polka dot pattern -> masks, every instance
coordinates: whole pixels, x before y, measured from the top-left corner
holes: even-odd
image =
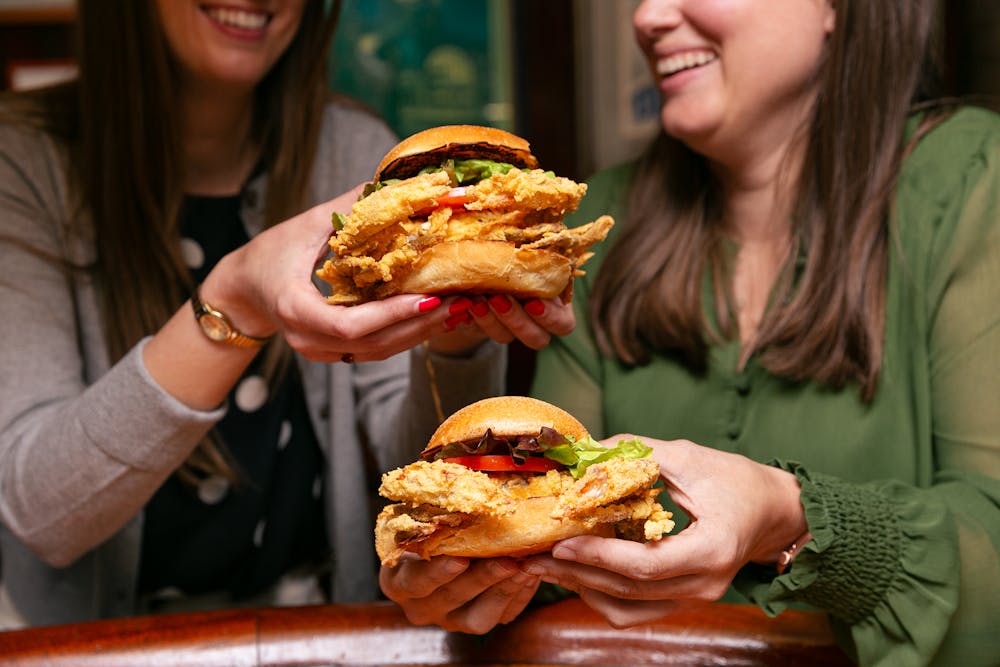
[[[181,239],[180,244],[180,250],[183,260],[188,268],[193,270],[197,270],[203,267],[205,262],[205,253],[201,245],[196,240],[186,237]]]
[[[268,389],[267,384],[263,377],[256,375],[250,375],[242,380],[235,390],[234,399],[236,406],[242,411],[246,413],[254,412],[261,408],[267,401],[268,397]]]
[[[213,475],[199,482],[197,489],[198,498],[207,505],[215,505],[222,501],[228,493],[230,488],[230,484],[228,480],[221,476]]]
[[[291,440],[293,432],[292,423],[286,419],[281,423],[277,445],[279,450],[284,450],[288,445]]]

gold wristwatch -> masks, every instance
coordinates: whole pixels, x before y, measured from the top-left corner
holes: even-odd
[[[198,287],[191,296],[191,301],[195,317],[203,332],[211,340],[241,348],[253,349],[262,347],[269,341],[271,337],[257,337],[244,334],[235,328],[224,314],[205,303],[201,300]]]

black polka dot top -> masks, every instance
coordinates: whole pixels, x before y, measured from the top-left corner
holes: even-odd
[[[172,475],[155,494],[145,509],[139,591],[148,595],[166,591],[188,594],[228,593],[235,601],[259,593],[277,581],[283,573],[300,566],[318,567],[329,561],[323,518],[323,458],[309,418],[296,364],[290,362],[285,375],[269,385],[260,373],[260,355],[230,393],[228,412],[215,429],[239,475],[235,484],[220,476],[206,476],[194,487]],[[183,205],[181,251],[196,283],[201,281],[220,258],[248,241],[239,213],[241,196],[227,197],[188,196]]]

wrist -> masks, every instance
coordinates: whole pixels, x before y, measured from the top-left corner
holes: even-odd
[[[798,551],[810,538],[804,509],[800,499],[801,486],[794,474],[769,466],[765,466],[768,485],[773,491],[772,498],[768,512],[769,522],[763,532],[764,536],[750,558],[752,562],[786,568]]]
[[[237,251],[222,258],[197,289],[202,301],[225,314],[230,324],[241,333],[254,338],[268,338],[274,335],[276,329],[271,321],[257,304],[257,300],[251,297],[247,288],[249,281],[239,278],[240,259]]]

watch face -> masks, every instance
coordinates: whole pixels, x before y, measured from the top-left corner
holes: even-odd
[[[230,326],[221,318],[210,313],[206,313],[199,320],[200,325],[207,336],[213,340],[222,342],[228,340],[230,333]]]

